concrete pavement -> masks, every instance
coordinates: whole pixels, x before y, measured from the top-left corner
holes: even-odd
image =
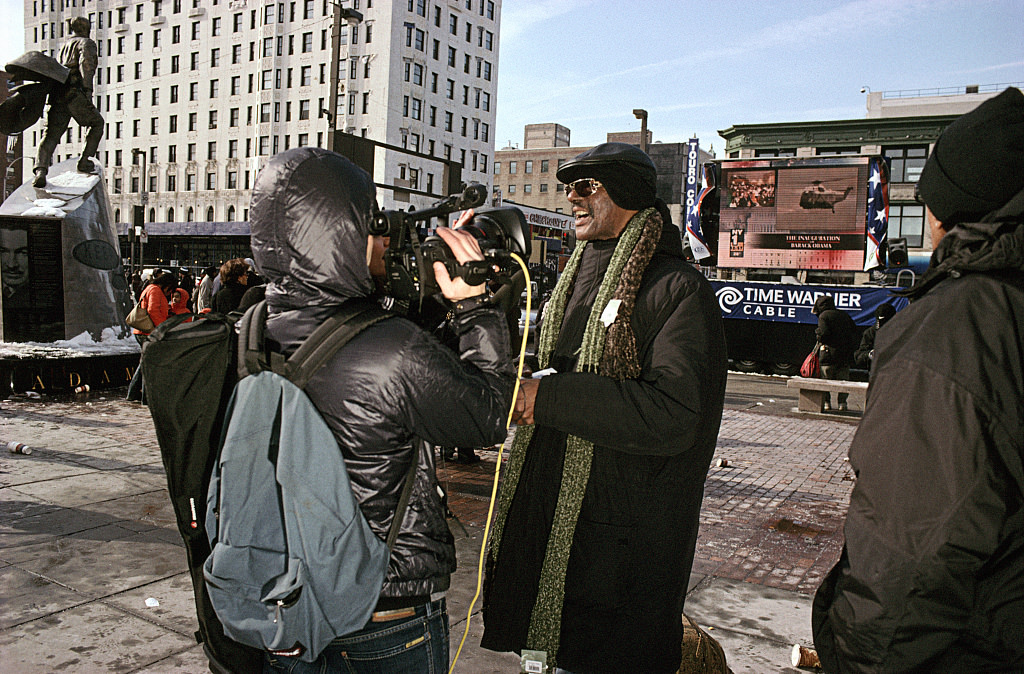
[[[147,408],[114,398],[117,390],[72,400],[4,400],[0,416],[0,439],[30,444],[33,454],[0,454],[0,640],[0,672],[207,672],[205,658],[193,638],[195,619],[185,557],[167,495],[161,459]],[[789,650],[793,643],[810,644],[810,593],[840,554],[841,530],[853,477],[844,459],[856,421],[821,416],[765,414],[745,396],[744,403],[727,409],[716,454],[706,486],[701,529],[686,611],[723,644],[733,672],[789,672]],[[460,565],[448,596],[453,657],[463,634],[470,602],[476,590],[476,569],[497,452],[483,452],[484,461],[470,466],[442,464],[438,474],[449,491]],[[478,601],[455,671],[476,674],[518,672],[518,656],[488,652],[478,647],[481,630]]]

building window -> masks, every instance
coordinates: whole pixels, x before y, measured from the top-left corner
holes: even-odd
[[[516,161],[510,161],[509,164],[509,173],[512,174],[516,174],[517,172],[518,162]]]
[[[925,217],[924,205],[895,205],[891,204],[889,209],[888,230],[888,239],[902,237],[906,238],[908,247],[919,248],[923,245],[923,237]]]
[[[882,154],[891,159],[890,176],[890,182],[917,182],[927,160],[928,150],[927,146],[910,146],[906,147],[883,147]]]
[[[216,190],[216,173],[210,172],[206,174],[206,190]]]
[[[543,159],[545,160],[541,160],[540,173],[547,173],[549,170],[549,160]],[[541,191],[547,191],[542,189]]]
[[[543,194],[549,193],[548,192],[548,184],[546,183],[541,183],[539,186],[539,192]]]
[[[308,120],[310,117],[310,102],[309,98],[304,100],[300,100],[299,105],[299,120]]]
[[[507,194],[512,195],[516,194],[516,185],[514,184],[510,184],[507,188]]]

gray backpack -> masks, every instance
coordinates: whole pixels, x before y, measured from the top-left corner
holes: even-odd
[[[263,348],[266,306],[263,301],[249,310],[240,322],[239,359],[240,378],[227,411],[227,425],[209,488],[206,523],[213,550],[202,567],[210,599],[228,637],[264,650],[286,651],[312,663],[333,639],[365,627],[377,602],[386,574],[391,550],[405,512],[418,460],[413,456],[387,542],[377,537],[369,527],[352,492],[345,463],[335,436],[302,390],[316,371],[346,342],[373,323],[388,317],[380,307],[369,303],[348,304],[317,329],[288,360]]]

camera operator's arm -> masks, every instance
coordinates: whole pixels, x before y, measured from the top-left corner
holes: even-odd
[[[470,233],[457,229],[471,220],[474,214],[473,209],[467,209],[460,217],[455,224],[455,229],[440,227],[435,231],[450,248],[459,264],[464,264],[473,260],[484,260],[483,254],[476,239]],[[443,295],[450,301],[455,302],[484,294],[486,290],[485,284],[470,286],[461,277],[451,278],[443,263],[439,262],[434,262],[433,266],[435,277]]]

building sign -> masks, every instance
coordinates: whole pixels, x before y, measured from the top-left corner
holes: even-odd
[[[817,324],[819,318],[811,312],[816,299],[824,295],[832,296],[837,309],[847,312],[858,326],[868,326],[875,322],[874,312],[883,303],[890,303],[899,311],[908,305],[907,298],[892,296],[891,288],[868,286],[849,286],[845,287],[772,283],[721,281],[711,280],[723,318]]]
[[[718,265],[724,267],[771,268],[861,271],[864,265],[869,157],[828,157],[817,160],[799,159],[800,165],[792,165],[790,160],[766,160],[723,162],[720,186],[720,211]]]

